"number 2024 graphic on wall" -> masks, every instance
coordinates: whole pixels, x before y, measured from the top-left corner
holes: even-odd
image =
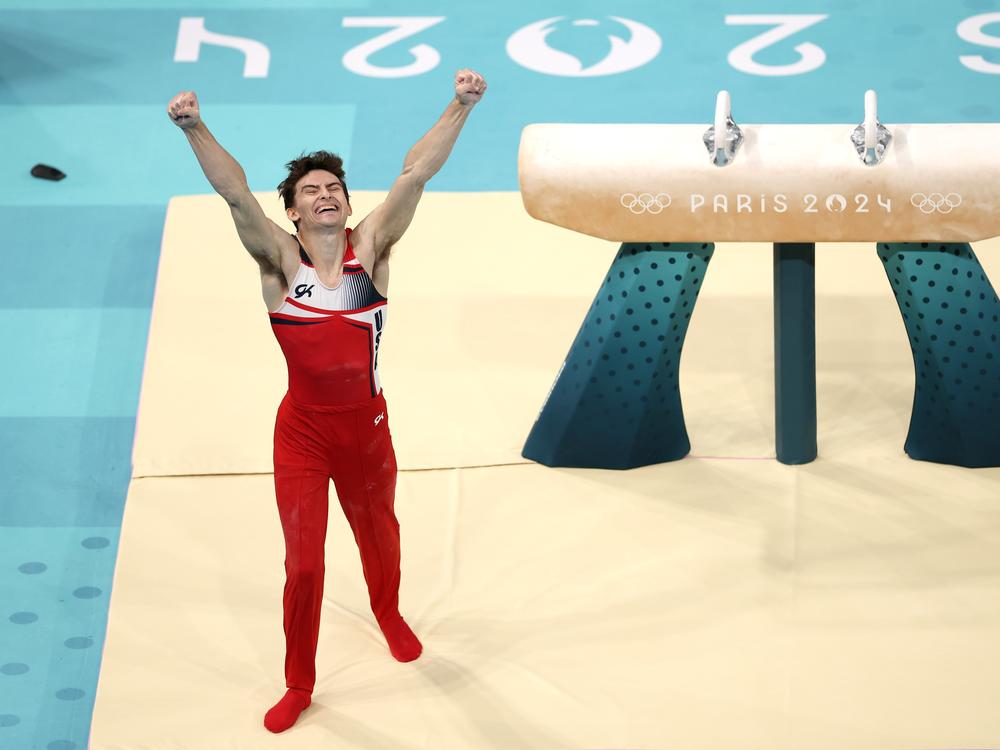
[[[572,20],[559,16],[536,21],[517,30],[506,40],[506,52],[513,61],[525,68],[545,75],[569,77],[593,77],[619,74],[642,67],[657,57],[662,47],[661,37],[651,27],[635,20],[614,16],[607,17],[614,26],[614,32],[606,30],[611,49],[603,59],[588,66],[572,54],[549,46],[548,37],[555,31],[573,27],[600,27],[608,23],[588,18]],[[346,17],[341,21],[344,28],[388,29],[370,39],[349,49],[342,58],[343,67],[357,75],[375,78],[396,78],[416,76],[429,72],[439,65],[442,55],[432,46],[412,39],[422,32],[447,20],[442,16],[413,16],[409,17]],[[822,67],[826,60],[825,50],[812,42],[802,41],[793,48],[799,58],[793,62],[779,65],[761,63],[755,58],[759,53],[826,20],[830,16],[822,14],[725,15],[724,21],[727,26],[767,26],[768,30],[734,47],[727,56],[728,63],[738,71],[755,76],[791,76],[809,73]],[[243,76],[247,78],[267,78],[270,61],[270,49],[261,41],[207,30],[203,17],[182,17],[180,23],[174,58],[175,62],[197,62],[202,45],[227,47],[241,52],[244,57]],[[1000,21],[1000,11],[968,17],[956,26],[956,35],[971,44],[1000,50],[1000,37],[987,34],[984,27]],[[371,62],[372,55],[406,41],[414,45],[406,48],[412,60],[404,66],[382,66]],[[1000,75],[1000,64],[989,62],[982,55],[959,55],[960,64],[978,73]]]

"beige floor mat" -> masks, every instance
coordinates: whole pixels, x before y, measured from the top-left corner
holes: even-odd
[[[273,411],[283,391],[284,369],[258,294],[255,266],[239,247],[224,204],[215,197],[175,198],[169,210],[145,374],[132,482],[126,508],[91,738],[92,750],[262,748],[669,750],[734,748],[770,750],[1000,747],[1000,518],[1000,470],[969,470],[911,461],[901,453],[912,397],[912,363],[901,321],[873,246],[820,246],[816,263],[820,460],[789,468],[774,461],[771,253],[768,245],[720,245],[688,334],[680,379],[693,457],[634,471],[554,470],[522,462],[520,447],[616,247],[527,220],[516,194],[427,194],[411,231],[395,253],[383,368],[401,474],[396,502],[403,531],[403,608],[427,647],[422,659],[405,666],[390,659],[368,610],[356,549],[335,502],[332,510],[315,704],[291,732],[273,737],[260,724],[264,711],[282,693],[281,540],[269,471]],[[996,242],[975,249],[994,279],[1000,278]],[[360,213],[380,196],[358,193],[353,202]]]

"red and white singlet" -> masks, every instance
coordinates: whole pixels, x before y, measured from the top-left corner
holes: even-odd
[[[386,321],[387,299],[376,290],[371,278],[355,256],[350,239],[351,229],[347,229],[347,245],[340,284],[332,288],[323,285],[309,257],[300,243],[300,266],[289,287],[289,293],[281,307],[269,315],[272,328],[285,357],[289,376],[289,394],[294,401],[304,405],[338,406],[359,403],[376,398],[381,392],[378,370],[379,341]]]

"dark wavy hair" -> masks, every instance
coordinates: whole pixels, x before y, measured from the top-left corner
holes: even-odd
[[[349,202],[350,198],[345,179],[345,172],[343,168],[343,160],[339,155],[323,150],[303,155],[287,163],[288,175],[277,187],[279,194],[283,200],[286,210],[294,205],[295,187],[299,180],[310,171],[318,169],[328,171],[335,175],[341,181],[345,198]],[[299,222],[293,222],[297,230]]]

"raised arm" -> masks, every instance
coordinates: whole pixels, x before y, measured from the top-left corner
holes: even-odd
[[[216,140],[200,118],[199,104],[195,92],[182,92],[174,97],[169,104],[167,110],[171,119],[185,134],[207,178],[218,194],[224,198],[230,207],[240,239],[248,251],[261,266],[262,271],[281,273],[280,251],[281,243],[287,240],[287,233],[268,219],[249,189],[245,173],[241,166]]]
[[[487,88],[486,80],[479,74],[469,69],[461,69],[455,75],[455,95],[437,122],[409,151],[404,159],[403,170],[394,182],[385,201],[363,220],[355,230],[371,238],[377,256],[381,256],[402,236],[412,219],[425,185],[440,169],[447,159],[472,109],[481,99]]]

